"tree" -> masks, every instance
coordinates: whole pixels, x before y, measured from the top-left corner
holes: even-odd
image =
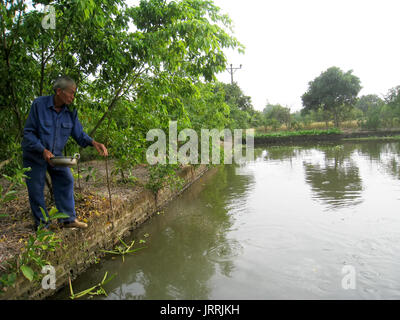
[[[384,103],[384,102],[379,96],[374,94],[369,94],[371,95],[365,95],[361,96],[355,105],[356,108],[361,110],[365,115],[371,106],[372,108],[381,107]]]
[[[391,107],[398,117],[400,117],[400,86],[397,86],[397,87],[390,89],[388,93],[385,98],[386,103]]]
[[[251,101],[251,97],[245,95],[240,87],[235,83],[232,84],[218,83],[218,86],[222,87],[222,89],[225,93],[225,102],[229,105],[230,109],[230,116],[232,120],[231,128],[236,128],[245,129],[250,127],[253,123],[253,117],[255,112]]]
[[[234,83],[232,84],[223,84],[223,86],[225,93],[226,101],[229,105],[233,105],[237,106],[237,108],[243,111],[247,111],[253,110],[253,107],[251,101],[251,97],[245,95],[242,90],[237,84],[238,83]]]
[[[314,80],[309,83],[308,91],[302,96],[303,106],[303,114],[310,112],[312,110],[317,110],[320,108],[333,119],[336,127],[339,127],[340,122],[344,115],[352,109],[354,104],[361,89],[360,79],[352,74],[352,70],[345,73],[338,67],[331,67]]]
[[[106,132],[101,127],[103,123],[118,107],[131,108],[131,112],[123,113],[127,118],[138,114],[152,120],[140,125],[143,130],[166,125],[169,119],[188,121],[182,102],[183,97],[193,91],[193,83],[214,81],[217,73],[225,70],[227,62],[224,52],[226,48],[243,50],[243,46],[231,34],[231,20],[225,15],[210,0],[184,0],[176,1],[154,0],[141,0],[137,6],[129,6],[123,0],[75,0],[56,0],[51,2],[56,14],[56,29],[43,29],[41,22],[45,15],[37,4],[49,4],[49,1],[33,1],[33,8],[29,9],[24,1],[0,1],[0,120],[9,130],[0,136],[1,158],[9,153],[10,145],[15,142],[15,149],[20,149],[19,143],[32,100],[39,95],[52,94],[51,81],[61,74],[68,74],[76,80],[79,90],[74,103],[78,109],[83,125],[90,135],[94,137],[101,131]],[[131,121],[124,121],[128,124],[132,125]]]
[[[278,104],[274,105],[269,104],[264,108],[263,112],[264,116],[267,120],[271,120],[273,119],[277,121],[280,125],[285,124],[287,128],[290,128],[291,118],[290,109],[282,106]]]
[[[230,108],[225,101],[225,93],[222,87],[217,84],[210,83],[206,84],[200,83],[196,83],[196,93],[187,97],[183,101],[184,105],[191,123],[192,128],[198,132],[202,129],[215,129],[222,130],[228,127],[230,123]]]

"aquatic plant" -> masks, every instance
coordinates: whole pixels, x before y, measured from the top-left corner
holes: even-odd
[[[133,246],[135,242],[135,240],[134,240],[128,245],[120,238],[118,236],[118,238],[123,245],[125,247],[119,246],[115,247],[115,249],[111,251],[107,250],[100,250],[103,252],[112,254],[121,255],[122,257],[123,263],[124,261],[124,256],[127,254],[136,252],[142,249],[146,248],[147,247],[142,247],[134,249],[132,249]]]
[[[113,279],[114,278],[116,274],[112,275],[108,280],[107,278],[108,272],[106,272],[101,282],[92,287],[75,294],[72,287],[71,278],[69,277],[70,297],[71,300],[75,299],[80,298],[86,295],[92,295],[90,296],[99,295],[103,295],[107,296],[107,292],[105,290],[103,286]]]

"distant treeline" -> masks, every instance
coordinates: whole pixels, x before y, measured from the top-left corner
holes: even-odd
[[[317,128],[316,123],[325,124],[325,128],[334,127],[345,127],[374,130],[381,128],[387,129],[400,127],[400,86],[390,89],[384,98],[374,94],[358,97],[361,88],[360,79],[352,74],[352,70],[345,73],[336,67],[332,67],[310,82],[308,90],[302,97],[303,105],[303,110],[292,113],[290,108],[277,104],[267,104],[260,117],[257,127],[275,131],[281,128],[288,130],[296,130]]]

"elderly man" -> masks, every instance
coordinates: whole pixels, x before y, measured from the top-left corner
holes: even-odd
[[[76,86],[74,80],[66,76],[62,76],[56,80],[53,87],[55,95],[38,97],[34,100],[25,126],[23,139],[21,144],[23,152],[23,167],[31,167],[31,171],[27,172],[28,179],[26,180],[31,208],[35,222],[36,229],[42,223],[46,225],[40,207],[47,213],[44,197],[44,189],[46,169],[51,177],[56,207],[61,212],[69,215],[69,218],[58,220],[66,227],[86,228],[88,225],[76,219],[75,205],[73,188],[74,182],[70,168],[53,166],[49,160],[54,156],[62,156],[62,151],[70,135],[81,147],[94,146],[99,153],[104,156],[108,155],[106,147],[102,144],[95,141],[84,132],[81,124],[78,119],[77,111],[70,111],[68,105],[73,102]]]

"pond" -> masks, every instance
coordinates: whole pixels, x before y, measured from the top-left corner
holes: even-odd
[[[400,299],[400,257],[399,253],[400,233],[400,142],[387,143],[371,141],[357,143],[352,142],[257,148],[255,161],[240,166],[226,165],[209,172],[169,205],[165,210],[148,221],[134,232],[135,247],[147,247],[126,257],[123,263],[121,256],[106,257],[73,282],[74,291],[78,292],[99,283],[106,271],[117,276],[104,286],[109,296],[95,299],[344,299]],[[51,299],[68,299],[70,289],[64,288]]]

